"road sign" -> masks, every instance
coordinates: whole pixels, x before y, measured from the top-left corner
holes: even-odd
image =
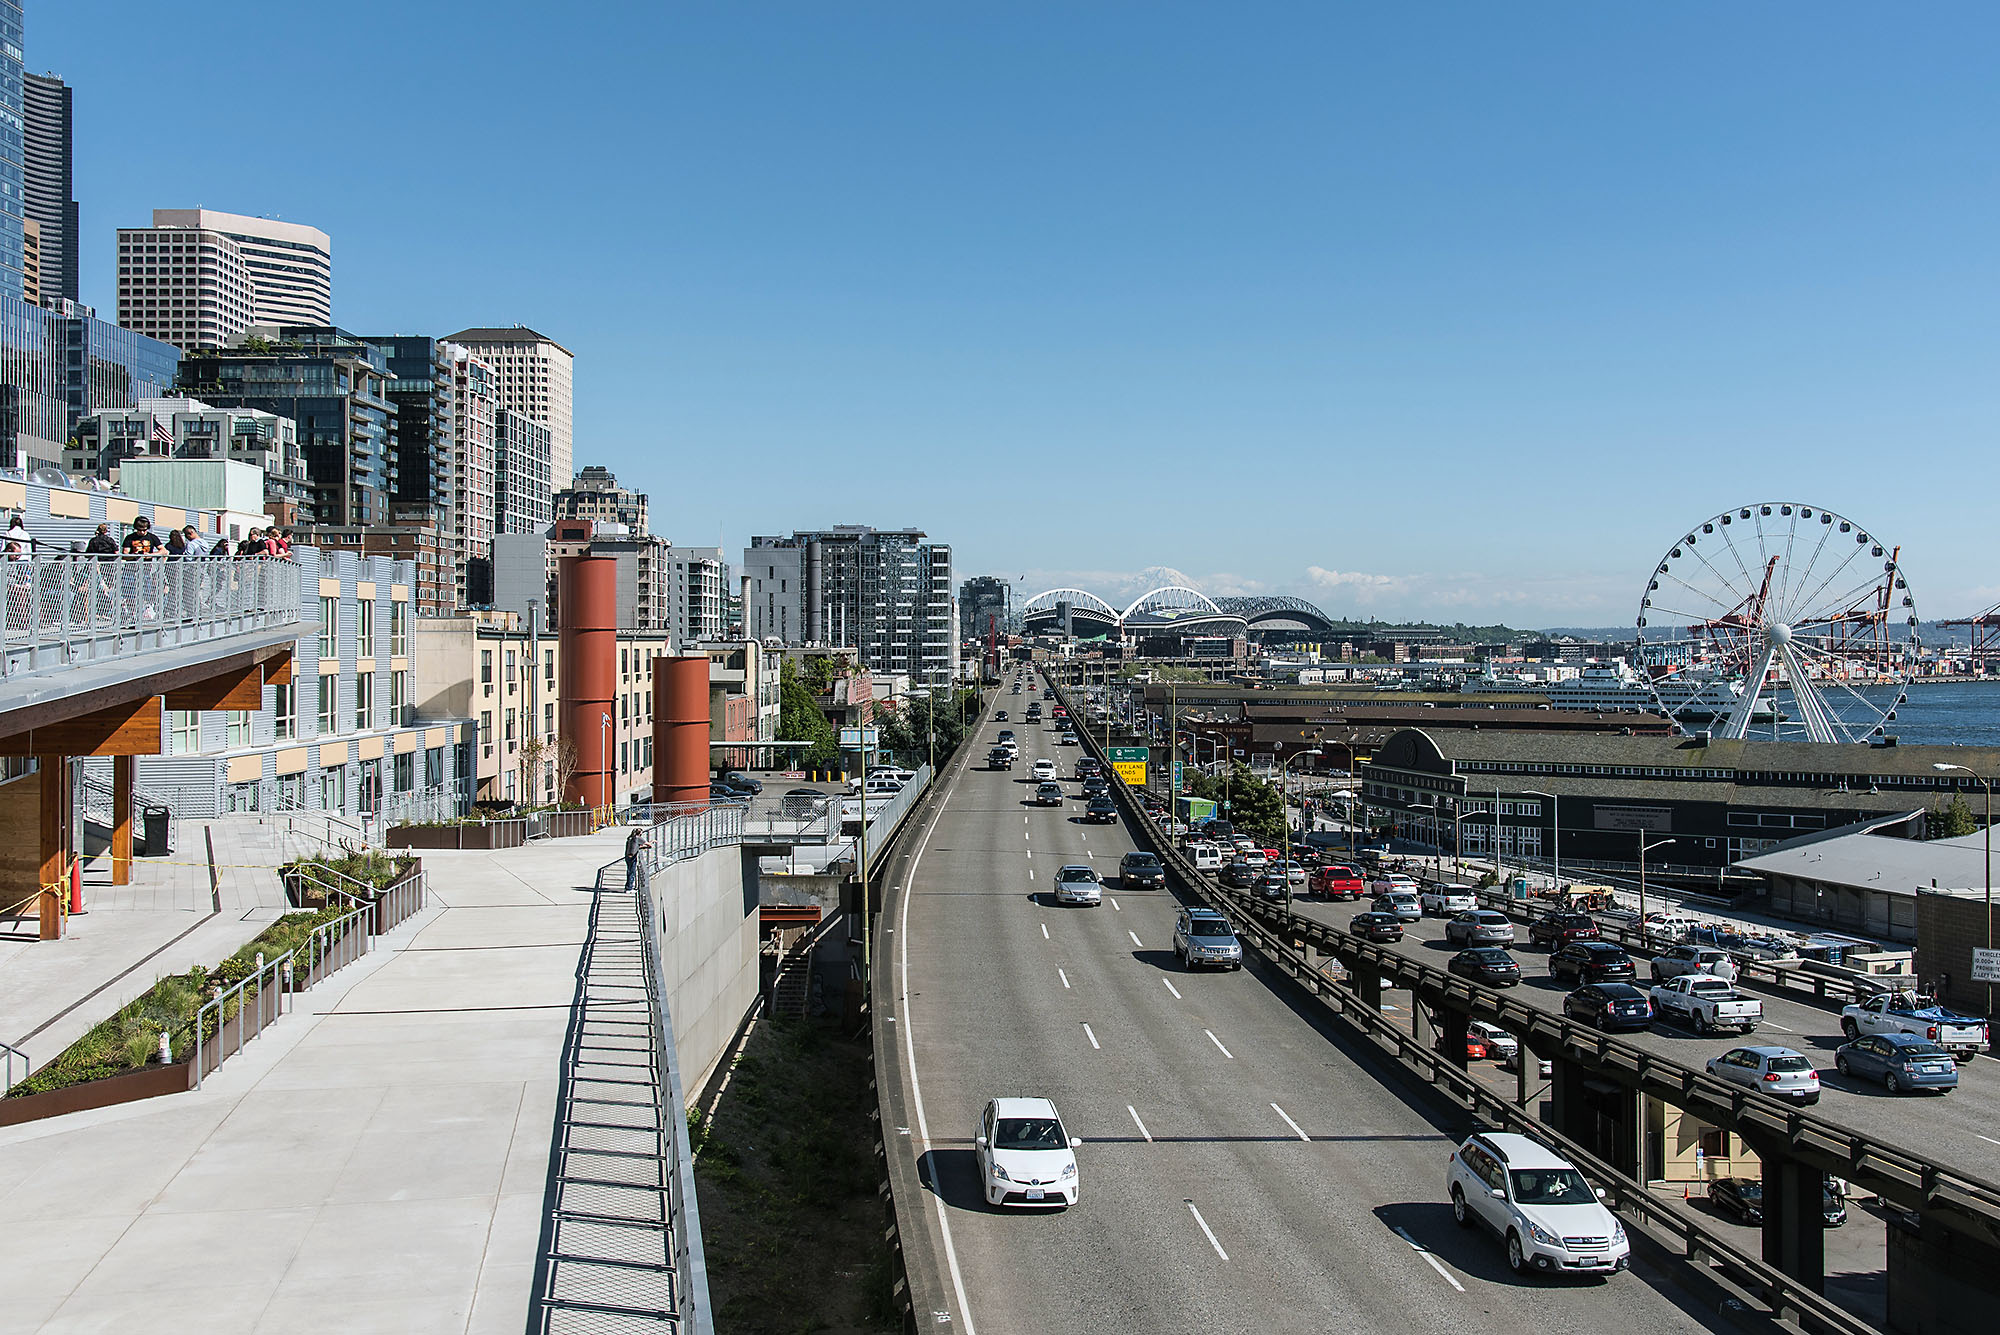
[[[839,730],[839,744],[842,749],[858,750],[864,747],[873,748],[879,746],[879,728],[844,727]]]
[[[1112,747],[1107,751],[1112,767],[1124,783],[1133,787],[1143,787],[1147,781],[1149,748],[1144,747]]]
[[[1148,747],[1111,747],[1108,752],[1109,759],[1114,763],[1144,763],[1148,758]]]
[[[1178,792],[1183,788],[1183,763],[1176,759],[1172,765],[1172,790]]]
[[[1974,947],[1972,951],[1972,982],[2000,983],[2000,949],[1990,949]]]

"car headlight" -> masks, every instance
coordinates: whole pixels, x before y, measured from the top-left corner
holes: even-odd
[[[1073,1161],[1065,1166],[1060,1175],[1061,1179],[1066,1180],[1074,1179],[1077,1175],[1077,1167]]]
[[[991,1169],[992,1174],[995,1179],[1001,1181],[1012,1181],[1005,1169],[997,1162],[997,1161],[992,1164]]]
[[[1562,1245],[1559,1237],[1548,1232],[1537,1225],[1528,1223],[1528,1233],[1533,1240],[1545,1246],[1558,1247]]]
[[[1611,1237],[1614,1244],[1624,1244],[1627,1240],[1625,1231],[1621,1223],[1614,1221],[1614,1226]]]

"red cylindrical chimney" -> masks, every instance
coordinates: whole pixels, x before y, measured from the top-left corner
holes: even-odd
[[[563,557],[558,568],[559,639],[562,665],[559,693],[560,737],[575,746],[577,763],[565,787],[564,800],[600,806],[612,805],[616,786],[617,562],[612,557]]]

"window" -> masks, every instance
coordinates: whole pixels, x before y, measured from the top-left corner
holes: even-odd
[[[322,659],[338,658],[338,622],[339,600],[333,597],[321,596],[320,601],[320,616],[318,656]]]
[[[251,746],[252,728],[252,712],[245,710],[227,711],[226,718],[226,733],[225,744],[227,748],[233,749]]]
[[[200,751],[199,714],[193,711],[170,711],[171,754],[194,754]]]
[[[543,707],[543,729],[544,735],[553,738],[556,729],[555,716],[555,705],[546,703]]]
[[[357,603],[357,651],[360,657],[373,657],[375,653],[375,603],[371,600],[362,600]]]
[[[483,694],[492,695],[493,671],[493,650],[487,649],[481,651],[480,680],[484,689]]]
[[[517,710],[508,707],[504,715],[504,738],[510,749],[514,746],[517,740]]]
[[[390,653],[392,657],[408,656],[408,638],[410,605],[406,602],[391,602],[390,607]]]
[[[390,726],[400,726],[406,722],[406,712],[409,706],[409,670],[396,670],[390,674]]]
[[[275,739],[288,739],[297,737],[297,686],[295,682],[273,688],[273,735]]]
[[[391,778],[393,792],[409,792],[414,790],[414,753],[402,753],[394,756]]]
[[[428,748],[425,754],[425,783],[427,787],[438,787],[444,783],[444,754],[442,748]]]
[[[320,734],[332,734],[338,731],[337,704],[337,694],[338,676],[323,675],[318,678],[318,725]]]
[[[493,715],[491,711],[481,711],[479,724],[482,757],[489,758],[493,756]]]
[[[363,673],[357,676],[355,688],[355,729],[366,730],[374,726],[374,696],[375,676],[371,673]]]

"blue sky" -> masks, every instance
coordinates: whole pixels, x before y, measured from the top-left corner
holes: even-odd
[[[1148,566],[1178,568],[1211,592],[1298,592],[1337,614],[1568,624],[1628,624],[1652,562],[1689,525],[1747,501],[1797,499],[1843,512],[1898,543],[1924,615],[1963,613],[2000,599],[1992,532],[2000,212],[2000,10],[1989,3],[1556,4],[518,3],[514,0],[352,0],[338,9],[212,0],[175,14],[123,0],[28,0],[28,62],[75,85],[85,296],[110,313],[114,227],[194,204],[312,223],[335,237],[336,321],[358,332],[445,332],[469,324],[526,322],[577,351],[577,463],[601,462],[651,492],[657,530],[696,545],[837,522],[919,525],[956,546],[959,570],[1136,593]]]

